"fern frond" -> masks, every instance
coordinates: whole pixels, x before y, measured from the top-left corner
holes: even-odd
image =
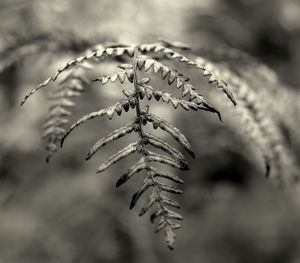
[[[145,169],[148,167],[147,162],[146,164],[145,159],[143,156],[138,162],[128,169],[128,171],[120,177],[116,183],[116,187],[118,187],[124,184],[125,183],[136,174]]]
[[[104,171],[117,162],[133,153],[137,150],[138,142],[134,142],[136,143],[133,143],[124,148],[115,154],[108,158],[109,159],[99,166],[99,167],[96,173],[100,173]]]
[[[122,114],[122,109],[123,109],[127,112],[129,109],[129,107],[134,108],[135,106],[135,102],[133,98],[124,98],[119,102],[110,107],[93,112],[86,115],[81,118],[77,121],[73,123],[63,136],[61,140],[61,146],[63,145],[64,141],[66,138],[75,128],[84,123],[88,120],[106,115],[107,115],[110,120],[114,117],[113,116],[115,111],[119,116]]]
[[[163,80],[167,78],[169,86],[174,82],[176,83],[176,88],[182,90],[182,97],[189,95],[189,101],[196,100],[196,104],[200,106],[194,108],[195,104],[191,104],[191,109],[199,109],[209,111],[217,114],[220,120],[222,121],[221,115],[219,111],[205,100],[202,95],[198,94],[195,87],[192,84],[188,83],[188,79],[184,78],[181,74],[175,71],[164,65],[160,62],[154,59],[147,56],[139,56],[137,62],[137,67],[141,70],[144,68],[146,72],[153,69],[153,72],[157,74],[161,72],[161,77]],[[150,86],[145,86],[145,85],[140,88],[141,98],[143,98],[145,92],[147,98],[150,100],[153,94],[157,100],[164,95],[163,100],[165,103],[171,101],[174,108],[176,109],[179,103],[183,108],[187,110],[188,108],[185,101],[158,90],[154,89]],[[147,92],[143,90],[143,87],[151,90]]]
[[[139,216],[143,216],[157,201],[157,199],[154,193],[152,192],[150,196],[148,197],[146,201],[142,207],[140,211]]]
[[[156,211],[150,215],[150,220],[153,224],[157,218],[160,217],[160,221],[155,229],[155,231],[157,234],[160,230],[165,229],[166,241],[167,245],[171,250],[173,247],[176,235],[175,236],[174,230],[179,229],[180,225],[171,220],[181,220],[183,219],[181,215],[167,208],[169,206],[179,208],[179,205],[174,201],[170,199],[163,196],[161,192],[164,191],[175,194],[182,194],[182,191],[175,187],[163,184],[155,180],[154,177],[155,173],[153,171],[149,170],[146,177],[138,190],[133,196],[130,205],[131,210],[136,204],[145,191],[152,187],[152,191],[150,195],[142,207],[140,211],[139,216],[143,216],[156,202],[158,207]]]
[[[116,187],[121,186],[138,174],[142,177],[142,183],[134,194],[130,203],[131,210],[148,190],[150,194],[140,211],[139,216],[144,215],[155,204],[155,208],[149,219],[153,224],[158,220],[154,232],[165,231],[167,247],[173,249],[176,234],[173,232],[181,226],[174,220],[182,220],[182,216],[170,209],[181,208],[177,202],[166,197],[165,193],[182,194],[181,190],[172,184],[177,183],[182,184],[183,180],[173,173],[163,170],[163,165],[154,166],[158,163],[182,170],[189,170],[188,163],[183,153],[162,139],[144,130],[144,126],[150,121],[154,129],[159,128],[170,135],[195,159],[195,155],[190,144],[184,134],[169,122],[149,112],[150,105],[146,105],[146,110],[142,110],[140,101],[153,99],[169,104],[176,110],[179,106],[187,111],[191,110],[195,111],[203,110],[217,114],[221,121],[221,113],[203,97],[189,81],[188,77],[160,62],[163,59],[169,59],[173,62],[177,61],[201,70],[204,76],[209,76],[208,82],[214,84],[223,91],[235,106],[236,102],[225,81],[230,82],[236,88],[235,82],[223,76],[219,67],[202,58],[198,58],[194,61],[174,50],[188,51],[188,47],[181,43],[161,40],[161,43],[134,46],[120,44],[104,45],[95,46],[90,52],[70,61],[57,70],[54,74],[27,94],[21,103],[23,105],[28,98],[40,89],[57,80],[63,72],[82,67],[90,68],[92,66],[87,62],[100,63],[106,58],[111,58],[115,61],[123,61],[127,63],[117,66],[123,71],[99,77],[95,80],[104,85],[110,82],[123,84],[127,78],[132,87],[122,89],[125,98],[111,106],[85,115],[71,125],[66,131],[63,126],[68,122],[67,116],[71,114],[70,108],[74,106],[73,98],[80,96],[89,81],[82,76],[70,74],[60,83],[60,87],[51,96],[52,103],[49,110],[49,117],[44,125],[45,131],[43,137],[50,138],[48,143],[49,152],[57,151],[57,142],[63,143],[70,133],[80,125],[91,119],[106,115],[110,121],[116,113],[120,116],[123,111],[128,112],[130,108],[135,109],[135,116],[131,121],[98,140],[89,150],[86,156],[86,160],[90,159],[98,151],[108,144],[133,132],[139,138],[135,141],[111,156],[98,167],[97,173],[104,172],[114,164],[134,153],[140,156],[139,161],[133,165],[123,174],[119,178],[116,183]],[[153,86],[150,78],[138,78],[138,70],[147,72],[151,71],[163,80],[167,80],[168,85],[173,85],[181,93],[178,97],[171,92],[159,90]],[[273,134],[261,124],[257,124],[258,129],[261,134]],[[157,151],[163,151],[167,156],[148,150],[149,145]],[[245,99],[241,99],[243,109],[249,107]],[[265,152],[266,157],[270,156]]]
[[[236,102],[232,93],[228,87],[227,83],[216,76],[217,69],[209,62],[203,58],[198,57],[197,60],[199,61],[194,61],[179,53],[175,51],[160,44],[147,44],[139,46],[142,52],[151,52],[160,53],[172,60],[174,59],[180,62],[194,67],[203,71],[203,76],[209,76],[209,84],[216,83],[217,87],[222,90],[234,105],[236,105]],[[145,70],[150,68],[150,60],[145,66]],[[156,71],[158,64],[154,65],[154,72]],[[172,77],[171,80],[172,82]]]
[[[130,134],[134,129],[135,120],[133,120],[126,125],[114,131],[106,136],[102,138],[94,144],[88,153],[86,157],[86,160],[90,159],[98,150],[107,144],[120,138],[126,135],[126,134]]]
[[[159,117],[154,115],[155,114],[148,113],[143,116],[145,117],[147,121],[152,122],[154,130],[155,129],[159,128],[169,133],[179,144],[183,146],[186,151],[194,158],[195,158],[195,155],[191,147],[191,146],[186,138],[178,129],[168,122]]]
[[[188,166],[185,165],[179,162],[176,162],[178,161],[167,156],[162,155],[154,153],[155,152],[148,151],[147,154],[147,161],[150,162],[159,162],[159,163],[167,165],[181,170],[187,170],[189,169]]]
[[[129,208],[131,209],[135,206],[139,199],[146,190],[154,185],[153,181],[147,177],[146,177],[143,182],[142,184],[137,191],[137,192],[134,193],[131,200]]]
[[[244,127],[245,127],[249,137],[255,142],[264,159],[266,168],[266,175],[268,176],[271,168],[272,172],[271,175],[274,181],[278,184],[289,184],[299,178],[299,174],[295,170],[296,165],[293,157],[285,145],[284,141],[276,124],[272,120],[268,108],[265,108],[264,103],[264,99],[260,97],[260,93],[255,91],[243,80],[233,73],[223,68],[220,72],[223,77],[228,79],[239,102],[239,106],[242,117],[247,119],[248,121],[244,122]]]
[[[161,201],[164,205],[179,209],[182,207],[177,203],[177,202],[162,195],[161,196]]]
[[[144,69],[145,73],[151,70],[156,74],[160,73],[160,76],[164,81],[167,77],[168,84],[170,85],[175,82],[176,82],[176,88],[178,89],[183,88],[182,86],[187,83],[189,79],[185,77],[183,77],[183,75],[163,64],[157,60],[151,57],[144,55],[139,55],[137,61],[137,68],[140,70]]]
[[[119,47],[113,48],[109,47],[107,48],[101,47],[97,50],[87,55],[82,56],[72,60],[67,63],[59,69],[54,74],[28,93],[24,98],[21,103],[22,106],[30,96],[31,97],[35,92],[36,92],[42,88],[46,87],[50,82],[54,82],[62,73],[73,68],[79,64],[81,64],[86,61],[94,59],[102,60],[106,57],[112,57],[125,55],[125,54],[132,58],[133,54],[133,47],[129,46],[125,47]]]
[[[66,110],[75,106],[75,104],[72,100],[72,98],[80,96],[89,82],[84,76],[84,70],[88,67],[80,65],[71,72],[65,79],[60,82],[60,85],[50,96],[51,103],[49,109],[48,117],[45,124],[42,126],[45,130],[42,136],[43,139],[47,139],[47,144],[46,148],[48,152],[46,159],[47,163],[54,153],[58,151],[58,147],[60,140],[66,131],[64,127],[68,121],[67,116],[71,115],[71,111]]]
[[[133,70],[131,69],[127,69],[123,71],[118,73],[105,76],[101,76],[101,77],[94,80],[92,81],[100,81],[103,86],[109,82],[113,82],[112,83],[117,81],[118,80],[122,85],[127,77],[128,81],[132,83],[133,81]]]
[[[217,114],[221,122],[222,120],[221,115],[219,111],[209,104],[203,99],[201,102],[197,103],[192,102],[191,100],[189,101],[184,100],[172,95],[169,93],[158,90],[151,87],[152,86],[142,85],[139,90],[139,95],[142,99],[145,95],[148,100],[151,100],[153,96],[157,101],[161,101],[173,106],[174,109],[178,109],[177,108],[179,104],[184,110],[189,111],[190,109],[195,111],[202,110],[208,111]],[[198,95],[198,98],[200,98],[200,95]]]
[[[152,176],[166,179],[173,181],[173,182],[183,184],[183,180],[181,179],[177,176],[171,173],[164,171],[153,168],[155,167],[150,167],[150,168],[154,173],[154,175]]]
[[[188,164],[186,159],[182,153],[161,139],[154,135],[145,132],[145,135],[147,140],[146,142],[155,147],[164,151],[169,154],[174,158],[179,161],[182,165],[182,166],[186,166],[188,169]]]

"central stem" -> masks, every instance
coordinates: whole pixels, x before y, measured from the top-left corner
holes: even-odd
[[[139,118],[138,123],[139,127],[138,132],[140,137],[144,139],[144,135],[142,127],[141,116],[142,115],[141,113],[139,95],[139,87],[137,75],[137,59],[139,52],[138,46],[137,48],[136,46],[134,50],[133,71],[133,76],[134,92],[135,96],[134,96],[136,104],[136,114],[138,117]]]
[[[136,105],[136,114],[138,118],[138,124],[139,126],[138,133],[141,139],[140,145],[141,147],[141,152],[144,156],[146,165],[147,174],[150,178],[153,184],[153,189],[154,187],[157,197],[157,201],[159,205],[159,208],[165,211],[166,211],[164,204],[163,206],[162,198],[160,195],[160,190],[157,186],[157,183],[154,178],[153,172],[149,163],[147,159],[147,156],[145,147],[143,139],[146,138],[146,137],[143,131],[142,122],[141,118],[143,114],[141,111],[140,107],[139,92],[140,91],[139,86],[137,75],[137,62],[139,51],[138,47],[135,47],[134,53],[133,68],[133,74],[134,94]],[[169,222],[167,218],[163,215],[162,215],[167,225]],[[150,177],[149,175],[150,172]]]

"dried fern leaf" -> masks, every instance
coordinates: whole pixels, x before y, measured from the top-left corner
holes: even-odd
[[[237,107],[236,112],[236,113],[240,115],[242,126],[242,128],[249,137],[251,141],[255,142],[254,143],[261,153],[265,163],[266,178],[267,177],[269,176],[272,164],[272,154],[270,153],[269,140],[271,138],[267,138],[264,131],[261,126],[255,119],[255,118],[251,112],[244,103],[243,101],[239,101],[239,107]],[[236,99],[239,99],[238,95]]]
[[[193,110],[197,110],[199,109],[209,111],[217,114],[221,121],[221,115],[219,111],[214,107],[208,103],[206,101],[203,97],[195,92],[195,87],[191,84],[186,81],[188,81],[177,72],[164,65],[160,62],[154,59],[147,56],[139,56],[137,61],[137,65],[140,70],[144,68],[146,72],[153,68],[153,72],[157,74],[157,73],[161,72],[162,79],[168,78],[168,84],[171,85],[174,81],[177,89],[182,89],[182,96],[184,97],[189,94],[191,99],[191,100],[196,99],[196,104],[189,102],[188,103],[184,100],[180,100],[179,98],[175,97],[168,93],[163,92],[155,89],[149,86],[145,86],[140,88],[140,98],[144,98],[144,93],[149,100],[154,96],[158,101],[161,97],[163,101],[167,103],[171,102],[175,110],[179,104],[186,110],[192,109]]]
[[[156,227],[154,231],[154,233],[158,233],[163,229],[165,228],[167,224],[165,220],[161,220]],[[175,240],[174,241],[175,243]]]
[[[88,79],[86,79],[84,75],[79,76],[78,77],[76,73],[78,68],[82,68],[80,65],[74,69],[66,78],[59,82],[58,92],[55,94],[58,94],[56,96],[62,95],[63,92],[67,92],[68,93],[72,92],[71,94],[67,94],[68,97],[77,96],[79,92],[81,94],[90,82]],[[60,90],[61,92],[60,94],[59,92]],[[65,93],[64,96],[66,95]]]
[[[152,194],[148,198],[142,207],[140,211],[139,216],[143,216],[155,203],[157,200],[157,195],[153,194],[155,193],[153,191]]]
[[[165,142],[156,136],[154,135],[152,135],[146,132],[144,132],[145,135],[147,139],[147,142],[153,146],[162,150],[169,154],[174,158],[180,162],[182,166],[186,166],[188,169],[188,163],[186,159],[182,153]]]
[[[134,107],[135,105],[135,101],[130,98],[126,98],[110,107],[93,112],[84,116],[77,121],[73,123],[69,129],[64,135],[61,141],[61,146],[63,145],[64,141],[66,138],[74,129],[88,120],[106,115],[107,115],[109,119],[112,119],[114,112],[117,112],[118,115],[121,115],[122,110],[122,106],[126,112],[127,111],[129,110],[129,106]]]
[[[65,132],[65,129],[62,127],[69,121],[65,116],[71,115],[71,111],[66,110],[75,106],[75,104],[72,100],[73,96],[74,97],[80,96],[84,90],[87,82],[84,76],[84,71],[80,65],[72,70],[60,84],[58,88],[54,90],[53,94],[50,95],[51,102],[47,119],[43,127],[45,131],[42,137],[43,139],[47,138],[47,143],[46,147],[47,153],[46,161],[49,162],[54,153],[58,151],[59,147],[58,146],[61,139]]]
[[[55,125],[60,126],[61,126],[68,123],[69,121],[67,119],[61,118],[55,116],[54,118],[49,119],[44,123],[42,127],[45,129],[49,128],[50,127]]]
[[[185,78],[181,74],[165,65],[153,58],[145,55],[139,55],[137,59],[137,68],[140,70],[144,69],[145,73],[151,70],[156,74],[161,73],[161,77],[163,80],[167,78],[168,82],[169,86],[170,85],[179,78],[178,85],[175,86],[179,89],[183,83],[185,83],[189,80]]]
[[[182,76],[182,74],[177,72],[177,71],[172,69],[153,58],[148,56],[143,55],[139,55],[137,61],[137,68],[140,70],[144,69],[146,73],[147,72],[151,70],[156,74],[160,73],[161,78],[164,80],[167,78],[168,84],[170,85],[176,81],[176,87],[177,89],[182,88],[182,85],[188,82],[188,78]]]
[[[129,69],[127,70],[113,74],[108,75],[106,76],[102,76],[99,78],[92,80],[95,81],[100,81],[103,86],[109,82],[115,83],[113,82],[119,81],[120,83],[124,83],[125,79],[127,78],[129,82],[133,83],[133,70],[131,69]]]
[[[152,170],[154,174],[153,177],[158,177],[170,180],[176,183],[178,183],[183,184],[183,180],[181,179],[177,176],[171,173],[164,171],[156,169],[153,167],[151,167],[151,171]]]
[[[160,155],[150,151],[148,151],[147,160],[149,162],[158,162],[176,168],[183,170],[188,170],[188,167],[184,166],[180,163],[179,163],[175,160],[169,157],[162,155]]]
[[[178,109],[177,108],[179,104],[183,109],[189,111],[190,109],[195,111],[202,110],[209,111],[217,114],[220,120],[222,120],[220,112],[215,108],[209,104],[203,99],[199,102],[200,96],[199,94],[197,103],[192,102],[181,99],[170,94],[169,93],[158,90],[155,89],[150,86],[143,85],[143,86],[139,88],[139,94],[141,98],[143,98],[145,94],[148,100],[151,100],[152,96],[153,97],[158,101],[162,100],[161,101],[173,106],[174,109]]]
[[[148,167],[147,162],[146,164],[145,160],[143,156],[138,162],[128,169],[128,171],[120,177],[116,183],[116,187],[118,187],[122,185],[128,181],[130,179],[136,174],[145,169]]]
[[[217,87],[222,90],[234,105],[236,105],[236,102],[232,93],[228,87],[227,83],[216,76],[217,69],[211,65],[208,61],[203,58],[199,57],[194,61],[179,53],[167,47],[165,47],[159,44],[146,44],[139,47],[142,52],[151,52],[160,53],[164,55],[168,58],[172,60],[174,59],[178,61],[202,70],[204,76],[210,76],[209,81],[207,81],[211,84],[216,83]],[[145,62],[145,71],[147,71],[151,68],[149,60],[147,63],[147,66]],[[173,82],[175,79],[175,75],[171,80],[169,75],[169,81]],[[140,62],[139,66],[142,67],[144,66],[142,62]]]
[[[118,152],[107,159],[98,169],[96,173],[100,173],[104,171],[117,162],[133,153],[137,150],[138,142],[136,142],[129,145]]]
[[[52,126],[48,128],[47,128],[42,135],[42,137],[43,139],[49,136],[50,135],[61,136],[65,133],[65,129],[62,128],[58,126]]]
[[[58,106],[63,107],[71,107],[75,106],[75,103],[72,101],[68,99],[64,98],[62,98],[59,102],[59,104],[55,103],[57,102],[50,104],[50,111],[53,108]]]
[[[136,204],[142,195],[146,190],[152,186],[153,186],[153,182],[147,178],[143,181],[143,182],[139,189],[138,190],[133,196],[130,203],[130,207],[128,208],[132,209]]]
[[[131,57],[133,56],[133,50],[134,48],[130,46],[126,47],[106,48],[101,47],[97,50],[87,55],[79,57],[70,61],[63,66],[59,69],[54,74],[28,93],[24,98],[21,103],[22,106],[27,100],[30,97],[36,92],[42,88],[46,87],[50,82],[54,82],[59,76],[62,73],[73,68],[79,64],[81,64],[89,60],[96,59],[102,59],[106,57],[110,57],[121,56],[126,54]]]
[[[201,110],[211,111],[209,112],[215,113],[217,114],[220,121],[222,122],[222,117],[220,112],[216,107],[212,105],[208,102],[206,100],[203,96],[196,92],[196,88],[192,85],[189,83],[184,83],[182,87],[182,97],[189,95],[189,101],[193,101],[198,105],[202,106]]]
[[[159,127],[161,129],[169,133],[179,144],[183,146],[186,151],[194,158],[195,158],[195,155],[189,143],[186,138],[178,129],[168,122],[153,114],[149,113],[148,113],[144,115],[147,120],[148,121],[153,123],[153,126],[155,129]]]
[[[168,226],[165,227],[166,242],[167,246],[172,250],[174,249],[174,246],[176,235],[173,230],[172,227]]]
[[[221,73],[231,84],[241,106],[239,110],[243,118],[247,118],[247,122],[244,121],[248,136],[252,139],[260,150],[265,161],[266,171],[267,177],[272,167],[271,176],[276,183],[280,185],[285,184],[289,184],[299,177],[296,167],[297,167],[296,162],[293,157],[288,148],[286,147],[283,139],[281,133],[269,114],[269,109],[265,107],[265,99],[260,97],[260,93],[252,89],[248,84],[248,83],[238,77],[235,73],[223,68]]]
[[[212,64],[208,61],[205,59],[201,57],[197,57],[195,67],[203,70],[204,71],[203,74],[205,76],[210,76],[209,81],[210,84],[216,83],[217,87],[218,88],[222,90],[235,106],[237,103],[232,92],[231,91],[228,87],[227,83],[224,81],[219,79],[218,76],[219,70]]]
[[[50,95],[49,98],[50,100],[54,100],[61,99],[65,97],[70,97],[68,98],[77,97],[81,95],[81,92],[80,91],[76,91],[67,89],[63,89],[63,90]]]
[[[160,190],[174,194],[183,194],[183,191],[178,188],[177,187],[164,184],[161,184],[161,182],[158,186]],[[174,179],[174,177],[170,177],[167,179],[172,179],[170,178]]]
[[[67,110],[59,105],[56,106],[58,107],[52,107],[52,109],[50,109],[48,114],[46,118],[47,121],[51,119],[51,118],[58,117],[65,117],[71,115],[71,112],[68,110]]]
[[[161,216],[164,216],[166,213],[164,209],[158,209],[158,210],[151,214],[150,218],[150,222],[153,224],[154,224],[156,219]],[[165,221],[165,218],[161,219],[164,221]],[[166,221],[165,223],[167,223]]]
[[[265,118],[264,110],[256,107],[259,105],[257,97],[249,87],[242,81],[232,72],[222,68],[222,76],[230,83],[234,93],[238,100],[239,104],[236,109],[236,113],[240,115],[242,127],[245,132],[254,143],[261,153],[263,157],[265,163],[266,171],[266,176],[268,176],[270,172],[271,163],[273,158],[270,149],[270,137],[265,134],[265,129],[262,125],[264,121],[261,120],[261,117]]]
[[[151,215],[150,220],[153,224],[155,222],[156,218],[161,217],[161,219],[156,228],[154,232],[157,233],[164,229],[166,238],[165,240],[167,245],[170,249],[173,249],[174,247],[175,240],[176,236],[173,230],[179,229],[181,226],[178,224],[171,221],[172,216],[176,220],[182,220],[182,217],[178,214],[168,209],[164,208],[165,209],[160,209],[156,211]]]
[[[167,209],[167,218],[170,219],[179,220],[183,220],[183,217],[179,214],[171,210]]]
[[[181,207],[177,202],[168,198],[164,196],[160,195],[161,199],[161,202],[165,205],[180,209]]]
[[[88,153],[86,157],[86,160],[90,159],[98,150],[107,144],[120,138],[126,135],[126,134],[130,134],[134,129],[134,125],[135,121],[131,121],[126,125],[118,129],[117,129],[111,133],[97,141],[91,148]]]

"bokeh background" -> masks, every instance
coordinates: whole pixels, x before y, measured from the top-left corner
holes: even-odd
[[[131,212],[128,208],[131,196],[138,184],[137,180],[117,190],[114,186],[117,178],[128,166],[125,160],[103,174],[94,175],[99,163],[129,141],[124,140],[106,148],[88,163],[84,161],[85,153],[96,140],[121,124],[123,120],[119,117],[115,122],[94,120],[79,129],[67,140],[64,148],[55,155],[49,164],[45,163],[44,143],[40,138],[42,131],[41,127],[47,111],[47,92],[43,91],[35,96],[23,107],[18,106],[22,97],[33,87],[45,79],[60,66],[89,45],[101,42],[143,43],[156,41],[159,37],[186,42],[200,54],[208,56],[213,53],[215,59],[226,60],[229,52],[241,51],[237,59],[229,62],[238,67],[250,61],[248,54],[270,67],[283,86],[287,86],[297,94],[300,83],[300,0],[187,0],[183,1],[167,0],[53,0],[49,1],[25,0],[0,0],[0,59],[14,55],[8,52],[9,48],[36,38],[50,43],[54,38],[67,47],[57,58],[51,52],[45,51],[36,56],[29,56],[6,67],[0,75],[0,263],[52,263],[141,262],[145,263],[166,262],[244,263],[251,262],[293,263],[300,262],[299,242],[300,238],[300,200],[293,191],[280,190],[264,177],[263,162],[249,138],[241,131],[238,118],[228,114],[224,116],[224,124],[219,123],[212,114],[202,113],[191,116],[183,112],[174,113],[157,104],[156,109],[179,127],[189,138],[197,155],[196,160],[190,160],[191,170],[182,176],[185,181],[183,188],[185,193],[177,198],[182,207],[181,213],[184,217],[183,228],[178,233],[175,250],[170,252],[165,246],[162,235],[155,235],[147,217],[139,218],[137,208]],[[115,90],[104,91],[94,87],[78,101],[78,107],[72,118],[75,120],[84,113],[106,106],[117,98]],[[290,140],[296,160],[299,160],[299,145]],[[102,72],[109,72],[114,66],[104,66]],[[264,83],[259,83],[259,88],[264,89]]]

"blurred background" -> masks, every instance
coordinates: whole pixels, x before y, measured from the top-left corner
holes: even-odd
[[[0,0],[0,131],[0,262],[7,263],[52,263],[141,262],[146,263],[163,262],[248,263],[252,262],[293,263],[300,262],[299,244],[300,238],[300,200],[293,190],[287,191],[276,187],[264,177],[263,160],[241,127],[239,117],[234,115],[232,109],[226,110],[221,93],[209,93],[224,111],[224,124],[220,123],[215,116],[205,112],[189,114],[181,111],[175,112],[157,104],[155,110],[178,126],[189,139],[197,155],[196,159],[190,161],[191,170],[181,176],[184,181],[184,194],[176,198],[182,206],[181,213],[184,217],[182,229],[178,231],[175,250],[170,252],[165,246],[162,235],[155,234],[147,216],[138,217],[138,208],[132,211],[128,209],[131,197],[139,183],[138,179],[117,190],[114,185],[120,174],[126,171],[128,166],[124,160],[105,173],[96,175],[95,171],[100,163],[132,139],[125,139],[105,148],[88,162],[84,161],[85,154],[93,143],[125,122],[123,118],[116,118],[114,122],[106,120],[96,120],[84,125],[70,136],[62,149],[52,159],[50,163],[45,162],[45,143],[41,140],[42,126],[47,110],[47,92],[43,91],[34,96],[23,107],[19,106],[22,97],[33,87],[44,80],[63,64],[92,45],[104,42],[141,43],[155,42],[159,37],[188,43],[197,54],[218,62],[227,63],[252,84],[257,94],[265,94],[264,100],[272,104],[270,116],[285,121],[291,111],[299,113],[298,95],[300,82],[300,0],[187,0],[183,1],[165,0],[53,0],[49,1],[25,0]],[[81,115],[109,105],[118,98],[118,88],[103,90],[95,85],[80,97],[71,120],[77,120]],[[293,158],[299,163],[300,137],[296,128],[290,131],[282,128],[281,132],[291,150]],[[14,48],[33,41],[44,43],[40,51],[34,49],[23,56],[22,51]],[[255,71],[265,71],[270,80],[259,81],[255,76]],[[287,89],[293,96],[292,102],[279,100]],[[101,69],[103,73],[111,72],[115,65],[104,65]],[[204,80],[200,89],[209,90],[208,84]],[[275,85],[277,89],[277,98],[271,92]],[[300,122],[292,124],[298,127]]]

